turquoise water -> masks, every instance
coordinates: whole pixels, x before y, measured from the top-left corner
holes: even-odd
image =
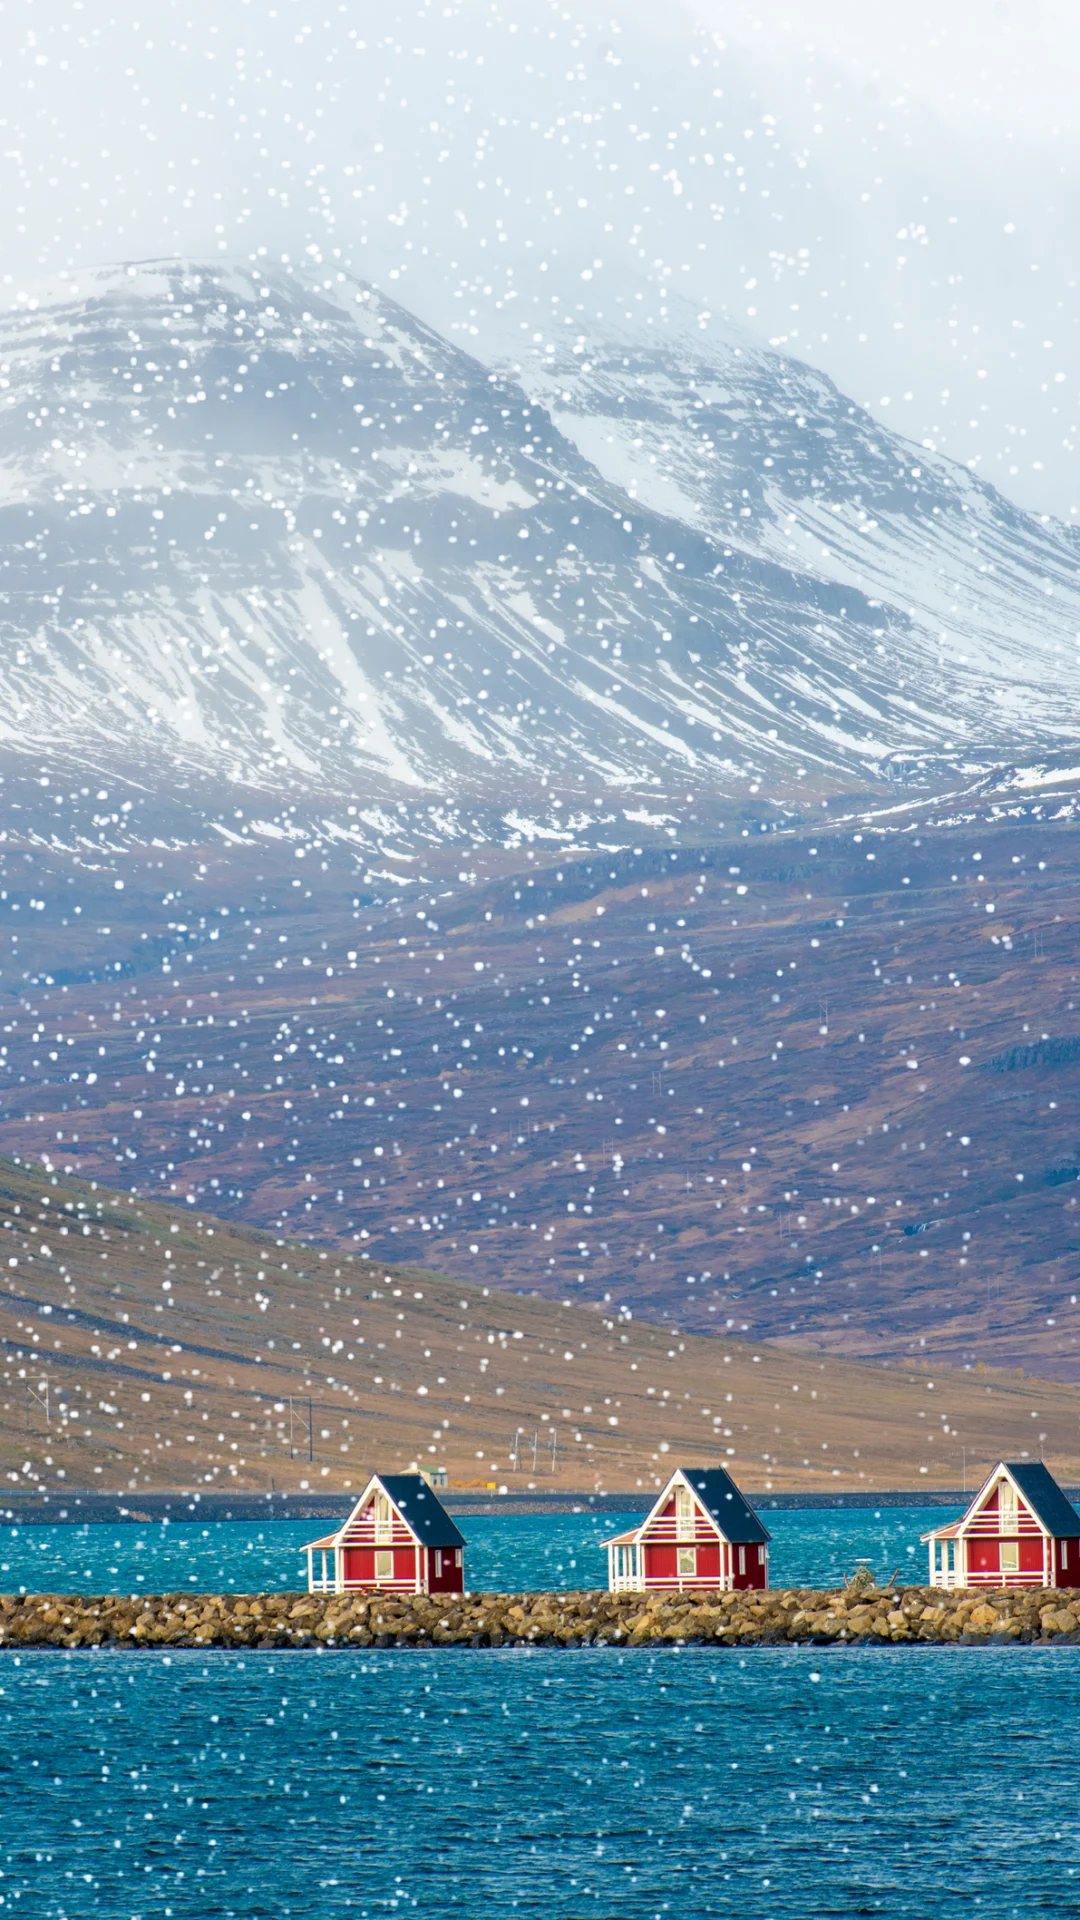
[[[1080,1902],[1080,1655],[1073,1649],[675,1651],[218,1654],[0,1653],[0,1910],[48,1920],[318,1920],[341,1913],[363,1920],[420,1913],[442,1920],[667,1920],[776,1920],[877,1915],[914,1920],[974,1911],[996,1920],[1075,1914]]]
[[[422,1911],[436,1920],[667,1920],[775,1920],[889,1914],[891,1920],[937,1920],[962,1903],[994,1920],[1073,1914],[1080,1905],[1080,1649],[792,1649],[754,1651],[642,1650],[263,1653],[0,1652],[0,1910],[49,1920],[322,1920],[339,1913],[370,1920]],[[306,1522],[7,1528],[0,1535],[0,1586],[73,1591],[296,1588]],[[830,1584],[866,1558],[879,1573],[925,1574],[918,1536],[943,1510],[772,1513],[774,1583]],[[597,1586],[604,1578],[602,1542],[624,1518],[585,1515],[469,1519],[468,1581],[477,1590]]]
[[[93,1592],[290,1590],[306,1584],[306,1563],[297,1548],[327,1529],[327,1522],[281,1521],[59,1526],[0,1529],[0,1590]],[[946,1510],[911,1508],[838,1512],[811,1510],[763,1513],[773,1535],[769,1575],[774,1586],[837,1584],[864,1557],[884,1580],[899,1566],[902,1579],[926,1580],[925,1550],[919,1544],[920,1534],[949,1516]],[[606,1585],[606,1559],[601,1542],[632,1523],[633,1516],[580,1514],[532,1517],[470,1517],[461,1523],[468,1541],[466,1572],[468,1586],[475,1591],[593,1588]]]

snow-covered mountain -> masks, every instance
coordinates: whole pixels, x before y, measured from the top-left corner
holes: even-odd
[[[531,395],[549,407],[559,428],[636,502],[695,526],[706,536],[845,591],[854,590],[905,622],[893,620],[895,688],[913,696],[911,743],[916,754],[934,747],[917,743],[928,694],[945,724],[945,752],[970,765],[1005,752],[1021,757],[1070,748],[1080,737],[1075,708],[1080,658],[1080,539],[1075,528],[1024,512],[967,469],[888,432],[815,369],[751,342],[683,325],[661,340],[578,339],[536,351],[522,376]],[[874,644],[878,659],[893,652],[888,634]]]
[[[489,370],[378,292],[338,272],[311,282],[279,270],[160,262],[83,274],[0,320],[0,745],[140,770],[166,783],[191,771],[242,787],[477,801],[512,814],[552,786],[747,794],[870,785],[891,771],[933,783],[1005,760],[1035,764],[1076,740],[1080,601],[1072,536],[1021,514],[969,476],[885,434],[818,375],[780,356],[731,345],[712,356],[682,342],[553,353],[528,384]]]

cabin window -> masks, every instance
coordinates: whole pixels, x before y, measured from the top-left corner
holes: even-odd
[[[381,1583],[393,1579],[393,1551],[375,1551],[375,1581]]]
[[[1000,1545],[1000,1572],[1005,1573],[1017,1573],[1019,1564],[1019,1552],[1018,1541],[1002,1541]]]
[[[697,1568],[697,1556],[696,1549],[692,1547],[681,1547],[677,1550],[678,1574],[680,1578],[696,1576]]]
[[[1062,1540],[1060,1544],[1060,1554],[1062,1568],[1068,1564],[1069,1556],[1069,1544],[1068,1540]]]
[[[746,1551],[745,1546],[740,1545],[738,1551],[738,1570],[740,1575],[745,1574],[746,1570]]]
[[[461,1549],[456,1549],[454,1553],[454,1564],[456,1568],[460,1569],[462,1565],[462,1553]]]
[[[375,1497],[374,1505],[375,1515],[375,1542],[391,1542],[393,1525],[391,1504],[388,1495],[379,1491]]]
[[[678,1484],[675,1490],[676,1539],[693,1539],[695,1534],[695,1506],[693,1496],[688,1487]]]
[[[434,1555],[434,1569],[436,1577],[441,1577],[442,1571],[442,1554],[441,1550],[435,1550]]]
[[[1003,1530],[1007,1527],[1015,1526],[1017,1515],[1017,1500],[1016,1491],[1012,1484],[1007,1482],[1000,1482],[998,1496],[1000,1522]]]

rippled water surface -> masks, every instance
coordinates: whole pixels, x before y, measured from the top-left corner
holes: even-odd
[[[328,1531],[328,1521],[287,1521],[56,1526],[0,1529],[0,1590],[76,1591],[289,1590],[306,1583],[306,1564],[298,1550],[305,1541]],[[902,1579],[925,1580],[926,1552],[919,1544],[919,1534],[951,1516],[944,1508],[774,1512],[761,1509],[773,1536],[770,1570],[772,1585],[836,1583],[864,1557],[883,1579],[899,1567]],[[466,1568],[468,1586],[477,1591],[591,1588],[606,1585],[606,1559],[601,1542],[633,1523],[634,1515],[586,1514],[550,1516],[470,1516],[460,1522],[468,1541]]]
[[[535,1916],[537,1920],[651,1920],[651,1916],[888,1916],[910,1920],[979,1909],[989,1917],[1075,1914],[1080,1901],[1080,1649],[643,1651],[545,1650],[235,1654],[109,1652],[0,1654],[0,1908],[49,1920],[185,1920],[332,1915]]]

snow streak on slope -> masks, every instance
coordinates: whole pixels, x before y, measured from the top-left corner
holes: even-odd
[[[961,763],[982,762],[1011,738],[1014,754],[1051,752],[1077,740],[1076,704],[1080,686],[1080,546],[1075,530],[1021,511],[971,472],[888,433],[815,370],[738,338],[686,328],[646,345],[616,338],[548,353],[525,371],[524,382],[584,454],[639,503],[684,518],[714,542],[728,542],[878,603],[891,632],[875,636],[874,657],[889,662],[896,688],[925,723],[928,702],[943,706],[944,751]],[[849,686],[862,678],[859,662],[848,659]]]
[[[638,349],[554,371],[562,428],[508,376],[492,373],[381,295],[339,273],[310,285],[285,274],[164,262],[93,273],[0,321],[4,451],[0,457],[0,741],[142,766],[161,781],[194,770],[234,785],[476,799],[502,808],[556,785],[733,791],[864,784],[890,765],[926,772],[1050,752],[1073,731],[1072,667],[1040,630],[1045,570],[1063,602],[1072,592],[1060,534],[1032,524],[940,462],[913,475],[911,452],[877,431],[817,376],[776,356],[730,354],[720,367]],[[981,637],[938,639],[951,594]],[[677,492],[646,499],[651,449]],[[985,614],[967,602],[981,581]]]

